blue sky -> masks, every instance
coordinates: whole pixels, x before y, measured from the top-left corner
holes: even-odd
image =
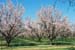
[[[29,16],[33,19],[31,20],[35,20],[37,17],[37,11],[42,7],[52,6],[55,1],[56,0],[17,0],[19,4],[21,3],[25,8],[25,12],[23,16],[23,19],[28,16]],[[75,14],[74,8],[72,6],[69,10],[68,7],[68,3],[64,3],[64,4],[60,2],[57,2],[57,4],[56,8],[61,11],[62,11],[62,12],[64,16],[68,16],[70,22],[74,23],[75,19],[75,17],[73,16],[75,16],[74,12]],[[0,3],[5,3],[7,1],[5,0],[0,0]],[[14,0],[12,0],[15,5],[16,1]]]

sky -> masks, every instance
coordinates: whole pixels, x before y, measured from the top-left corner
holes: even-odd
[[[17,0],[19,4],[21,4],[25,7],[25,11],[23,17],[24,20],[27,16],[29,16],[33,19],[31,20],[36,20],[37,18],[37,12],[42,8],[40,7],[45,7],[52,6],[54,4],[55,0]],[[64,3],[64,4],[60,2],[57,2],[56,9],[60,10],[62,12],[63,16],[67,16],[68,17],[70,22],[73,23],[75,22],[75,16],[74,18],[75,14],[75,10],[74,7],[70,7],[68,10],[68,5],[69,7],[68,3]],[[0,3],[6,3],[6,0],[0,0]],[[16,0],[12,0],[12,1],[15,5],[16,1]]]

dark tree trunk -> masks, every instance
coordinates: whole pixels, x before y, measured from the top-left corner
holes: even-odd
[[[11,39],[12,41],[11,37],[6,37],[5,39],[8,47],[10,47]]]
[[[53,45],[53,41],[56,37],[55,32],[55,25],[53,25],[52,28],[52,35],[50,41],[52,42],[51,45]]]
[[[10,47],[11,39],[9,40],[7,40],[7,46]]]
[[[39,36],[38,41],[41,42],[41,37],[40,38]]]

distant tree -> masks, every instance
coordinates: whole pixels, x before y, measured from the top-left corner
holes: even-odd
[[[34,37],[32,35],[32,28],[31,24],[32,22],[30,17],[26,17],[26,19],[24,25],[25,31],[23,35],[24,36],[27,38],[29,38]],[[34,38],[32,38],[32,39],[33,39]]]
[[[25,20],[25,30],[26,30],[24,34],[28,37],[29,37],[34,40],[34,39],[38,39],[38,41],[41,41],[42,36],[41,35],[39,31],[41,30],[39,30],[40,28],[37,20],[34,22],[35,21],[31,21],[30,17],[26,17],[28,18]]]
[[[75,24],[72,24],[71,27],[72,33],[72,37],[75,37]]]
[[[23,25],[21,18],[22,15],[24,11],[24,7],[20,5],[16,4],[18,5],[14,5],[11,1],[12,0],[7,0],[7,4],[1,4],[0,7],[0,34],[2,35],[6,42],[9,47],[10,44],[12,39],[13,39],[21,33],[23,32],[23,26],[22,23]]]
[[[32,23],[33,32],[35,36],[35,38],[38,39],[36,40],[40,42],[43,37],[43,31],[40,25],[40,23],[37,19],[36,21]]]
[[[58,25],[57,30],[60,26],[60,28],[58,32],[61,34],[59,34],[61,38],[62,37],[71,37],[72,34],[70,22],[69,24],[67,17],[64,17],[60,24]]]

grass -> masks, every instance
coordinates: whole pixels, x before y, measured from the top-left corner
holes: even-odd
[[[13,40],[12,39],[11,45],[16,45],[17,46],[18,45],[27,46],[27,45],[29,46],[32,45],[30,46],[35,45],[49,45],[51,42],[47,39],[42,39],[42,41],[40,42],[36,41],[23,38],[18,38],[20,37],[16,38]],[[71,39],[73,38],[69,38],[63,39],[65,38],[58,38],[60,39],[55,39],[52,43],[55,45],[70,45],[75,44],[75,38]],[[6,44],[5,40],[1,40],[1,37],[0,40],[0,46],[2,42],[2,45]]]
[[[9,47],[5,46],[6,44],[5,40],[1,39],[3,40],[0,40],[0,45],[4,45],[2,46],[0,46],[0,50],[75,50],[75,47],[74,49],[75,45],[74,47],[72,47],[73,45],[71,44],[75,44],[75,38],[73,39],[58,39],[54,40],[53,44],[54,43],[57,45],[49,45],[49,41],[45,39],[41,39],[43,40],[40,42],[35,41],[27,39],[21,38],[16,38],[13,40],[12,41],[10,45],[12,46]],[[69,45],[68,46],[68,44],[69,44]]]
[[[69,50],[73,49],[71,47],[73,46],[69,45],[71,46],[64,45],[66,46],[59,46],[53,45],[55,46],[47,45],[40,45],[36,46],[24,46],[12,47],[4,47],[3,45],[2,50],[68,50],[71,49]],[[74,47],[75,47],[74,45],[73,48]],[[1,49],[1,48],[0,47],[0,49]],[[74,48],[74,49],[75,49],[75,48]]]

